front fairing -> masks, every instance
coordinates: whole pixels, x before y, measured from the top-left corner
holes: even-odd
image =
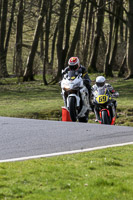
[[[94,91],[93,94],[93,100],[94,104],[98,105],[102,105],[100,106],[107,104],[109,102],[110,98],[109,91],[108,92],[107,88],[103,87],[101,88],[96,88],[98,89]]]
[[[65,74],[63,79],[61,83],[61,88],[66,91],[77,90],[79,90],[79,88],[83,87],[83,81],[81,76],[83,75],[81,74],[77,74],[79,73],[74,71],[70,71],[66,74]]]

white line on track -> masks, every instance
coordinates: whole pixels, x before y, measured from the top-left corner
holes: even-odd
[[[63,155],[74,154],[79,153],[92,151],[97,150],[109,148],[115,147],[119,147],[129,145],[133,145],[133,142],[129,142],[127,143],[115,144],[111,145],[96,147],[86,149],[76,150],[71,151],[59,152],[55,153],[47,154],[32,156],[25,157],[15,158],[10,159],[0,160],[0,163],[6,162],[10,162],[21,161],[33,159],[48,157],[59,156]]]

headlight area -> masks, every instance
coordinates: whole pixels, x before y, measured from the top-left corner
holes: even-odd
[[[77,84],[71,83],[67,84],[64,84],[63,86],[63,90],[67,91],[74,90],[78,90],[76,89],[80,88],[80,83],[75,83]]]
[[[63,90],[66,91],[70,91],[70,88],[66,87],[64,87]]]

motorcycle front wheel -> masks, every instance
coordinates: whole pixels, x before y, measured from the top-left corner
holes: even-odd
[[[103,110],[105,111],[102,111],[102,123],[105,124],[110,124],[110,119],[108,115],[107,111]]]
[[[69,108],[70,116],[72,121],[75,122],[77,121],[77,117],[76,106],[76,101],[75,97],[71,96],[73,97],[69,97]]]

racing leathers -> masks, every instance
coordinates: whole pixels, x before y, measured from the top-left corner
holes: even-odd
[[[91,81],[89,77],[88,73],[85,67],[81,65],[80,66],[76,71],[78,73],[82,73],[82,76],[84,84],[88,90],[89,94],[89,101],[90,107],[91,105],[90,99],[91,95]],[[66,74],[67,72],[68,74],[68,71],[72,70],[68,67],[70,66],[68,66],[62,71],[62,75]],[[91,107],[90,108],[91,111]]]
[[[76,71],[79,73],[82,73],[82,77],[85,85],[87,88],[90,94],[91,90],[91,81],[89,77],[88,73],[85,67],[81,65],[80,66]],[[63,75],[67,73],[69,70],[70,72],[70,70],[69,66],[65,68],[62,72]]]

